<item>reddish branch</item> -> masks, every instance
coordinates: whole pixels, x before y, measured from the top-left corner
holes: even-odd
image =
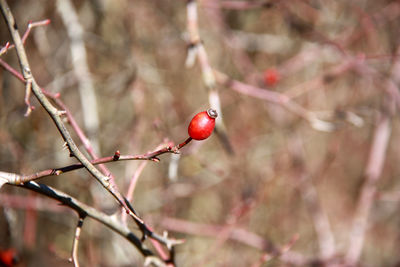
[[[364,176],[365,180],[360,193],[355,212],[352,228],[349,237],[349,245],[346,257],[347,263],[352,266],[357,263],[361,255],[362,249],[364,245],[365,234],[367,230],[369,215],[374,202],[377,189],[377,183],[381,175],[386,156],[386,150],[389,143],[391,131],[391,119],[389,113],[383,112],[380,117],[374,130],[374,134],[369,155],[368,163],[367,163]]]
[[[241,82],[236,80],[231,79],[226,75],[220,72],[216,71],[215,72],[218,82],[230,88],[235,91],[240,93],[267,101],[281,106],[291,112],[301,117],[309,122],[313,128],[317,130],[329,132],[334,130],[335,128],[334,124],[322,120],[317,117],[315,113],[306,109],[290,99],[289,97],[281,93],[270,90],[260,88],[250,85]]]
[[[361,255],[364,244],[365,235],[368,227],[370,213],[377,193],[377,184],[381,176],[386,158],[386,153],[389,143],[392,130],[392,124],[391,119],[396,110],[396,103],[398,109],[398,98],[393,96],[398,96],[398,87],[397,85],[400,81],[400,58],[397,56],[400,55],[400,46],[398,46],[391,69],[391,77],[386,80],[386,85],[387,89],[382,102],[382,110],[379,115],[374,131],[371,147],[369,152],[368,161],[364,171],[364,180],[357,203],[355,212],[349,237],[349,244],[346,256],[347,263],[350,265],[356,265]]]
[[[256,248],[267,253],[271,257],[279,257],[283,261],[290,264],[300,265],[305,264],[307,260],[302,256],[294,252],[288,251],[288,248],[282,249],[276,247],[272,242],[244,229],[236,227],[230,229],[228,239]],[[175,218],[167,217],[163,217],[160,224],[165,228],[176,232],[204,236],[213,237],[218,236],[225,228],[231,226],[205,224],[197,223]],[[297,239],[297,235],[294,236],[293,241],[288,243],[292,245]]]
[[[117,158],[115,155],[96,159],[90,161],[91,164],[96,165],[118,161],[133,160],[148,160],[158,162],[161,160],[157,156],[167,153],[179,153],[179,149],[180,149],[192,140],[190,137],[183,142],[177,145],[173,145],[171,144],[164,147],[155,151],[143,154],[137,155],[119,155]],[[41,178],[51,176],[57,176],[63,173],[83,168],[86,167],[81,163],[77,163],[63,167],[50,169],[37,172],[33,174],[27,175],[23,175],[13,174],[13,177],[8,178],[8,183],[17,185]],[[0,177],[2,173],[5,178],[4,172],[1,172],[0,173]]]

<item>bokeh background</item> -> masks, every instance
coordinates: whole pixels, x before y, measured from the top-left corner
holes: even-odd
[[[303,108],[300,113],[271,102],[233,90],[230,82],[217,84],[226,134],[215,134],[203,142],[194,141],[184,148],[180,156],[164,154],[160,163],[149,162],[141,173],[134,195],[133,206],[157,232],[168,230],[170,236],[185,239],[185,243],[176,248],[176,266],[316,266],[344,264],[353,245],[355,219],[364,205],[359,202],[366,185],[373,190],[369,212],[364,218],[366,229],[360,257],[355,266],[398,266],[400,262],[400,240],[399,129],[397,111],[399,70],[396,66],[398,60],[400,1],[331,1],[309,0],[281,1],[222,1],[198,0],[199,33],[212,68],[232,79],[268,92],[278,92]],[[72,9],[81,28],[81,39],[75,33],[72,11],[66,8],[65,1],[26,1],[8,1],[15,16],[21,33],[25,31],[29,21],[52,20],[49,25],[32,29],[25,46],[36,81],[48,91],[59,94],[91,141],[98,155],[109,156],[119,149],[123,155],[149,152],[168,139],[177,143],[186,139],[188,123],[194,114],[209,107],[209,90],[205,85],[198,62],[191,68],[185,67],[188,48],[187,1],[114,1],[106,0],[72,1]],[[77,219],[74,213],[53,201],[20,188],[6,185],[0,191],[2,249],[15,248],[20,258],[19,266],[67,266]],[[33,97],[31,101],[37,108],[25,118],[24,85],[5,70],[0,67],[0,170],[24,174],[74,163],[51,120]],[[84,222],[79,251],[79,259],[82,266],[143,266],[143,259],[133,246],[95,221],[89,219]],[[40,182],[53,186],[109,214],[119,210],[115,202],[86,171],[80,170],[55,177],[43,178]],[[107,164],[116,177],[118,185],[123,193],[141,162],[127,161]],[[11,40],[3,17],[0,21],[0,46]],[[18,64],[14,49],[0,58],[18,70]],[[329,127],[322,129],[300,114],[308,113],[325,122]],[[386,131],[387,149],[384,140],[372,147],[378,129]],[[376,181],[367,184],[370,169],[378,170]],[[84,151],[82,142],[73,134],[74,139]],[[82,55],[78,45],[85,48],[86,60]],[[228,150],[223,140],[228,140],[233,152]],[[278,255],[268,254],[275,246]]]

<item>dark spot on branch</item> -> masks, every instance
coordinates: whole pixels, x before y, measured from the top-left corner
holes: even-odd
[[[125,203],[131,212],[132,211],[136,216],[140,216],[138,214],[133,207],[129,201],[124,196],[123,198]]]
[[[343,120],[347,118],[347,113],[345,111],[338,109],[336,110],[335,111],[335,115],[338,119],[342,119]]]
[[[188,50],[192,49],[199,45],[199,44],[203,44],[203,41],[199,39],[197,40],[195,40],[189,43],[188,46]]]

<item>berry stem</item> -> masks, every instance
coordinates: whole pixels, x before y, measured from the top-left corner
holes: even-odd
[[[186,145],[191,141],[194,140],[190,137],[188,137],[185,141],[176,146],[176,147],[178,150],[185,146]]]

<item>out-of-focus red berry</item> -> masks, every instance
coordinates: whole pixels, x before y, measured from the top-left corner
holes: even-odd
[[[17,260],[17,257],[16,250],[12,248],[5,250],[0,250],[0,266],[9,267],[10,267],[14,266]]]
[[[203,140],[209,137],[212,133],[215,126],[215,118],[217,117],[217,113],[216,110],[212,109],[207,109],[209,110],[205,111],[199,113],[194,116],[189,125],[188,129],[188,133],[191,138],[195,140]]]
[[[276,69],[272,68],[270,69],[265,70],[264,75],[264,81],[267,86],[274,86],[278,83],[280,79],[280,75],[278,71]]]

